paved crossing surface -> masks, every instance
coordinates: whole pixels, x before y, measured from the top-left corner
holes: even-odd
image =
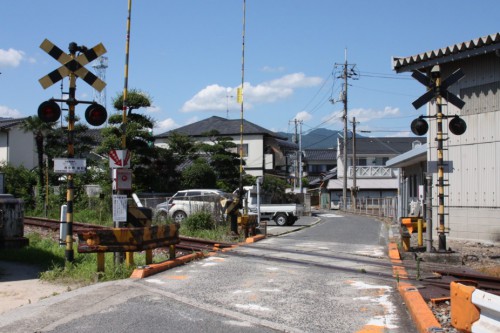
[[[269,238],[253,244],[238,247],[234,250],[201,260],[140,280],[129,280],[98,284],[61,295],[0,315],[0,331],[17,332],[80,332],[87,331],[120,332],[142,331],[153,332],[319,332],[416,332],[397,291],[385,247],[386,227],[378,221],[361,217],[345,217],[334,214],[324,216],[302,218],[292,227],[280,227],[277,232],[269,228]],[[285,228],[296,228],[294,233]]]

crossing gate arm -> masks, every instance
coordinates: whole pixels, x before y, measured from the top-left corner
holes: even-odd
[[[141,228],[114,228],[98,230],[92,230],[78,233],[79,242],[78,247],[78,253],[92,253],[115,252],[132,252],[148,250],[160,247],[166,247],[180,243],[179,232],[179,223],[175,223],[167,225],[159,225]]]

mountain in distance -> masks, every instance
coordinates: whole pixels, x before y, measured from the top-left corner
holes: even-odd
[[[337,138],[340,133],[341,137],[343,132],[339,131],[321,128],[310,131],[306,134],[303,133],[302,138],[302,149],[328,149],[337,147]],[[294,142],[294,138],[295,134],[291,133],[278,132],[279,136],[287,137],[289,142]],[[298,144],[298,137],[297,142]]]

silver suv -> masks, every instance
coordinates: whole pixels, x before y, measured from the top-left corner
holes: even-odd
[[[168,217],[172,218],[175,222],[182,222],[185,218],[194,213],[202,211],[206,211],[211,213],[217,218],[222,217],[223,213],[221,200],[225,198],[230,198],[231,195],[223,191],[211,189],[193,189],[189,190],[183,190],[176,193],[167,201],[156,206],[155,215],[159,221],[165,221]]]

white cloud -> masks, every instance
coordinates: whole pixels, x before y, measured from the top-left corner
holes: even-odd
[[[296,89],[301,88],[315,86],[321,84],[322,79],[318,77],[308,77],[303,73],[293,73],[277,79],[261,83],[255,86],[247,82],[244,84],[243,97],[246,109],[251,109],[255,104],[270,103],[285,99],[292,95]],[[222,112],[222,111],[239,109],[239,105],[236,100],[236,94],[237,88],[227,88],[214,84],[204,88],[183,105],[181,109],[182,112],[217,111]]]
[[[0,105],[0,117],[11,118],[20,118],[24,116],[18,110],[9,108],[10,107]]]
[[[156,134],[160,134],[167,131],[180,127],[179,126],[172,118],[168,118],[161,121],[157,121],[155,124],[154,129],[154,133]]]
[[[190,100],[185,103],[181,109],[182,112],[211,111],[220,111],[226,109],[226,96],[227,88],[214,84],[204,88],[199,92]]]
[[[285,68],[281,66],[276,67],[266,66],[265,66],[261,68],[262,73],[263,72],[272,73],[282,72],[286,69]]]
[[[312,119],[312,115],[310,114],[306,111],[302,111],[296,114],[295,119],[299,120],[306,122]]]
[[[382,110],[367,109],[361,108],[353,109],[349,110],[348,115],[349,119],[352,119],[352,117],[356,117],[356,121],[361,123],[365,123],[375,119],[379,119],[388,118],[401,115],[399,108],[395,108],[387,106]]]
[[[149,113],[156,113],[161,112],[161,108],[155,105],[153,105],[151,106],[146,108],[146,112]]]
[[[355,117],[357,122],[361,124],[366,126],[368,122],[376,120],[386,119],[390,119],[392,117],[396,117],[400,115],[400,109],[387,106],[382,110],[369,109],[361,108],[357,108],[348,110],[348,120],[352,122],[352,118]],[[322,124],[330,124],[343,123],[342,114],[343,116],[343,111],[336,111],[322,118]]]
[[[17,50],[10,48],[8,50],[0,49],[0,67],[18,67],[23,59],[24,61],[25,59],[25,53],[22,51]],[[29,62],[33,62],[35,61],[31,58],[27,60],[31,61]]]

